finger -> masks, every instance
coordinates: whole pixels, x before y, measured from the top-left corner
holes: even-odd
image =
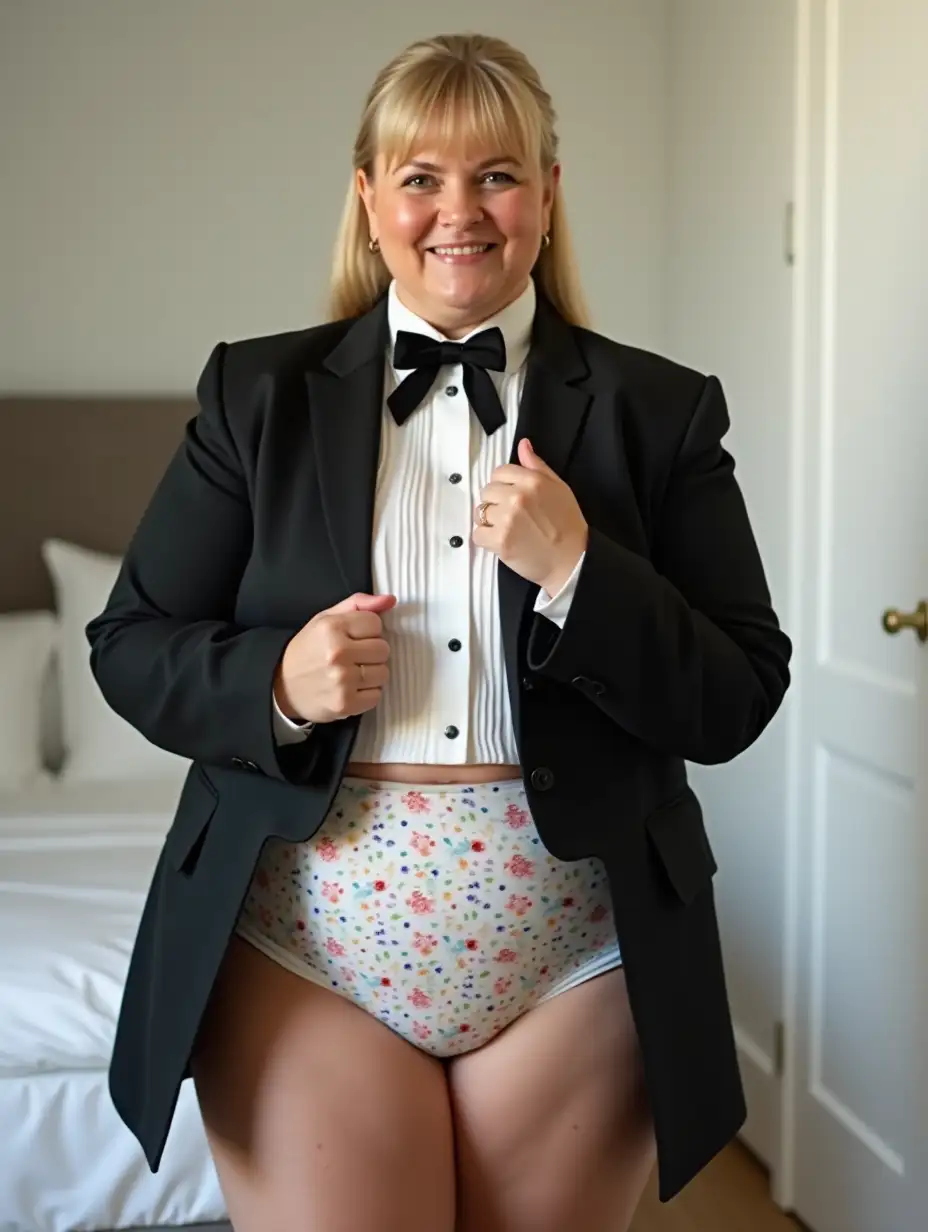
[[[513,486],[491,481],[481,489],[479,496],[479,502],[487,502],[492,504],[503,505],[508,504],[513,494]]]
[[[519,442],[517,449],[517,455],[523,466],[531,470],[548,473],[553,475],[554,473],[544,460],[536,453],[533,446],[528,438],[522,438]]]
[[[369,689],[356,692],[351,708],[348,713],[357,714],[361,714],[374,709],[380,703],[382,695],[382,690],[378,689]]]
[[[397,603],[397,596],[390,594],[370,594],[362,592],[356,592],[325,611],[330,614],[338,614],[357,611],[386,611]]]
[[[359,664],[358,669],[358,680],[357,689],[359,693],[382,689],[389,680],[389,668],[384,664]]]
[[[344,613],[340,620],[340,625],[345,635],[355,640],[361,640],[381,637],[383,625],[380,615],[376,612],[362,611]]]
[[[532,474],[519,464],[506,463],[498,466],[491,472],[490,481],[497,483],[511,485],[522,485]]]
[[[386,663],[390,656],[390,644],[382,638],[353,639],[346,652],[350,655],[350,662],[357,664],[377,664]]]
[[[476,526],[473,531],[472,536],[472,541],[474,545],[497,554],[495,533],[492,527],[484,527]]]

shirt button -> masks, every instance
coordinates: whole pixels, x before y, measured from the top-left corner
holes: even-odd
[[[446,395],[450,397],[455,397],[458,393],[458,387],[454,385],[449,385],[445,390]]]
[[[462,644],[459,639],[453,638],[448,643],[448,647],[451,651],[456,652],[461,649]]]
[[[455,725],[448,725],[445,729],[444,733],[447,738],[452,739],[456,738],[459,734],[459,730]]]
[[[450,545],[454,548],[459,548],[463,543],[463,538],[457,535],[453,535],[449,541]]]
[[[449,480],[452,484],[456,484],[460,483],[462,479],[462,475],[456,472],[449,475]]]

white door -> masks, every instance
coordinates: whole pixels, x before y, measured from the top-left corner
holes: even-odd
[[[799,435],[804,483],[795,544],[803,556],[804,625],[799,709],[798,976],[792,1207],[817,1232],[923,1232],[928,1226],[928,649],[910,629],[891,637],[881,626],[885,608],[911,612],[928,594],[928,9],[926,0],[809,0],[807,53],[808,233],[799,238],[806,300],[797,337],[803,359]]]

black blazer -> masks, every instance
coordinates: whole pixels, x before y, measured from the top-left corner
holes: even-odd
[[[542,458],[571,485],[591,529],[587,554],[564,630],[531,611],[537,588],[499,564],[499,610],[512,710],[531,811],[548,851],[567,861],[596,854],[609,872],[620,944],[656,1128],[661,1198],[668,1200],[738,1132],[746,1113],[731,1027],[712,888],[716,865],[683,762],[728,762],[757,739],[776,711],[788,686],[789,639],[780,631],[730,457],[720,443],[730,423],[719,381],[567,324],[540,295],[516,440],[527,435]],[[272,680],[285,644],[312,616],[354,592],[372,589],[370,550],[387,328],[384,300],[361,319],[215,347],[197,385],[200,408],[140,522],[105,610],[88,627],[93,672],[109,704],[152,742],[193,760],[154,877],[132,956],[111,1065],[110,1087],[115,1106],[157,1169],[199,1024],[262,845],[271,835],[305,841],[323,821],[352,750],[358,718],[322,725],[305,744],[277,748],[272,729]]]

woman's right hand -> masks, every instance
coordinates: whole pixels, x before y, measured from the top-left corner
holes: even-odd
[[[316,614],[287,644],[275,676],[274,692],[277,703],[284,715],[296,722],[326,723],[371,710],[377,705],[389,676],[389,646],[382,636],[381,614],[396,606],[396,596],[356,593],[332,607]]]

